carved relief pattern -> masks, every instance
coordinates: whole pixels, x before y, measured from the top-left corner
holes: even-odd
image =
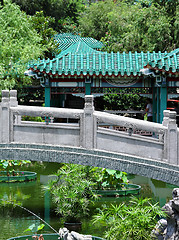
[[[136,125],[132,123],[127,123],[127,121],[124,125],[124,127],[131,129],[137,129],[137,126]]]
[[[91,102],[86,102],[85,104],[85,108],[92,108],[93,107]]]
[[[88,97],[87,95],[85,98],[85,108],[92,108],[93,106],[93,97],[91,96]]]
[[[130,86],[135,84],[138,80],[139,79],[124,78],[120,79],[110,79],[106,80],[108,83],[114,86]]]
[[[81,114],[77,113],[75,114],[74,115],[75,120],[76,119],[80,119],[80,115]]]

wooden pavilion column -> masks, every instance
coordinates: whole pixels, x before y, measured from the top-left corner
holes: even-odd
[[[167,85],[165,81],[163,81],[163,77],[161,83],[157,85],[156,92],[156,99],[157,113],[156,122],[158,123],[162,123],[163,119],[163,111],[167,109]]]
[[[51,96],[51,91],[50,87],[46,87],[45,85],[45,107],[50,107],[51,106],[50,102]]]
[[[154,85],[153,83],[152,90],[152,98],[153,112],[153,122],[157,122],[157,89]]]
[[[160,89],[160,123],[162,123],[163,117],[163,111],[167,109],[167,87],[162,86]]]
[[[45,107],[50,107],[51,105],[51,94],[50,81],[48,77],[46,77],[45,80]]]
[[[86,77],[85,80],[85,95],[91,95],[91,85],[92,77]]]

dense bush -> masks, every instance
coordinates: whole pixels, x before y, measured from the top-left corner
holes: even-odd
[[[94,223],[98,222],[106,226],[105,239],[110,240],[118,239],[123,240],[151,240],[151,231],[155,226],[160,216],[165,216],[165,213],[161,209],[158,203],[152,204],[151,200],[148,198],[143,199],[141,198],[132,197],[128,205],[123,203],[118,205],[112,205],[108,207],[104,205],[102,209],[99,209],[99,214],[94,216]]]

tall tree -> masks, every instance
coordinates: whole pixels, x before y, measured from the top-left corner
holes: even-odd
[[[10,3],[6,3],[0,11],[0,72],[0,89],[9,89],[14,88],[17,84],[22,85],[26,84],[29,80],[24,77],[24,72],[27,68],[27,63],[31,60],[38,58],[42,54],[45,49],[40,43],[41,39],[37,33],[34,29],[31,22],[25,13],[20,11],[19,7],[17,5]]]
[[[46,8],[48,8],[49,0],[40,0],[42,1],[36,0],[12,0],[12,2],[17,4],[18,5],[19,5],[21,10],[26,12],[29,15],[33,15],[37,12],[35,11],[42,11]]]
[[[33,27],[41,37],[41,42],[40,42],[46,49],[44,53],[44,57],[52,59],[55,55],[59,53],[58,45],[54,40],[54,36],[58,33],[51,27],[55,20],[55,19],[51,17],[47,16],[45,18],[43,11],[39,11],[41,12],[36,12],[35,15],[29,17],[29,19],[32,21],[32,25]]]
[[[80,12],[84,10],[84,7],[83,0],[40,0],[42,1],[36,0],[12,0],[12,1],[20,6],[21,10],[25,11],[25,12],[30,15],[34,15],[38,10],[38,12],[42,11],[44,12],[44,16],[49,16],[54,18],[55,22],[51,25],[55,30],[59,31],[63,29],[63,22],[70,19],[70,24],[77,24],[77,19],[79,15]]]
[[[110,20],[109,15],[113,12],[116,5],[110,0],[106,0],[108,1],[102,1],[94,3],[91,3],[91,5],[87,7],[86,8],[86,9],[81,15],[79,19],[79,32],[83,33],[82,34],[82,35],[92,37],[98,40],[105,36],[105,35],[108,30],[109,18]]]
[[[173,30],[171,22],[169,17],[165,8],[160,6],[156,4],[153,4],[147,0],[138,1],[134,4],[124,1],[120,0],[115,3],[110,0],[106,0],[108,1],[91,4],[85,12],[81,16],[79,20],[79,29],[83,35],[90,35],[92,37],[100,39],[106,44],[105,50],[110,51],[156,51],[162,51],[169,50],[173,49],[176,43],[176,39],[174,37],[172,32]]]
[[[171,24],[171,33],[172,39],[171,45],[174,44],[174,45],[179,47],[179,31],[177,27],[176,28],[176,23],[178,20],[179,5],[179,1],[177,0],[151,0],[152,3],[158,7],[163,8],[166,10],[166,15],[168,16],[170,24]],[[175,41],[173,41],[174,38]],[[177,36],[176,34],[177,31]]]

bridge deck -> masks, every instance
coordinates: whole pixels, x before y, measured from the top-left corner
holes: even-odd
[[[124,171],[128,173],[136,174],[154,179],[160,180],[165,182],[179,186],[179,166],[174,166],[170,164],[146,158],[141,158],[133,156],[126,154],[122,154],[94,149],[92,150],[89,149],[66,146],[58,146],[42,144],[26,144],[13,143],[9,144],[0,144],[0,154],[2,157],[2,159],[14,159],[19,160],[42,161],[47,162],[70,163],[84,165],[106,168]]]

